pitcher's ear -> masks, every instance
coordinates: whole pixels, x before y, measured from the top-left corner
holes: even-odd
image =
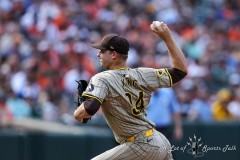
[[[112,51],[112,55],[113,59],[116,59],[119,55],[120,54],[116,51]]]

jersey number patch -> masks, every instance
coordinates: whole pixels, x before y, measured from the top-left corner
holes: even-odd
[[[135,104],[133,104],[132,95],[131,93],[127,92],[125,94],[129,99],[130,102],[132,106],[132,114],[136,116],[140,116],[139,115],[142,111],[144,108],[143,92],[144,91],[139,91],[137,100],[136,100]]]

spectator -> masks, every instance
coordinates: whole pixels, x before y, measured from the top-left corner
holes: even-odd
[[[150,101],[147,112],[147,117],[156,124],[156,129],[167,137],[170,141],[174,139],[177,140],[181,140],[183,135],[183,132],[181,124],[181,119],[180,106],[175,94],[174,90],[171,88],[163,88],[159,89],[155,92],[153,94]],[[174,127],[173,132],[172,129],[172,123]]]
[[[230,113],[227,106],[228,106],[228,105],[231,100],[231,96],[232,96],[230,91],[227,89],[222,89],[220,90],[219,90],[217,94],[217,98],[215,102],[212,105],[212,111],[214,119],[218,121],[225,121],[234,120],[234,116]]]
[[[230,114],[234,116],[239,122],[240,119],[240,87],[236,89],[233,96],[234,96],[233,100],[228,104],[228,109]]]
[[[192,100],[195,96],[196,86],[191,79],[184,79],[184,80],[179,83],[181,84],[178,84],[180,87],[176,89],[177,97],[179,101],[181,115],[184,120],[186,120],[188,119],[188,115],[191,109],[191,104]]]
[[[17,97],[13,91],[11,90],[9,90],[7,96],[8,97],[6,103],[9,108],[10,111],[12,112],[13,118],[26,117],[31,117],[32,112],[32,108],[31,107],[27,102],[27,101],[22,98]]]
[[[0,90],[0,127],[3,126],[12,120],[13,116],[12,118],[12,114],[9,108],[6,103],[6,100],[7,98],[5,94],[2,90],[1,88]]]
[[[193,99],[191,104],[189,105],[191,106],[188,114],[188,119],[191,120],[202,122],[208,122],[212,121],[211,103],[210,99],[209,98],[210,94],[208,90],[202,86],[198,86],[197,89],[195,98]]]
[[[58,113],[59,115],[57,107],[52,101],[50,101],[49,93],[48,95],[49,92],[43,91],[41,92],[40,92],[38,100],[38,104],[40,109],[41,118],[46,121],[52,121],[57,122],[58,118]]]

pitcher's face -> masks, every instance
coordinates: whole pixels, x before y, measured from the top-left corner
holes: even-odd
[[[113,63],[112,58],[112,52],[114,51],[106,50],[100,50],[98,54],[97,55],[99,58],[100,64],[103,68],[108,69],[110,69],[110,67],[112,64]]]

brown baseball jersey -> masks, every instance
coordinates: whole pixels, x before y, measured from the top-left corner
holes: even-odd
[[[97,99],[101,103],[101,107],[106,120],[109,126],[112,130],[114,134],[115,138],[117,142],[122,143],[131,136],[143,131],[150,129],[155,127],[154,123],[146,118],[146,110],[151,97],[151,93],[158,88],[171,87],[172,85],[171,75],[169,74],[167,69],[163,69],[143,68],[144,67],[132,69],[130,68],[125,68],[114,70],[110,70],[99,73],[92,77],[85,92],[84,91],[83,96],[87,97],[91,97]]]

